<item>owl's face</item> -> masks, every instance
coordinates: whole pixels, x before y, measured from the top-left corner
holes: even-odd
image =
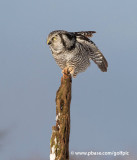
[[[75,35],[66,31],[58,30],[60,31],[54,31],[49,34],[47,41],[47,43],[50,47],[54,54],[55,53],[57,54],[63,52],[67,50],[70,50],[74,45],[75,47],[75,43],[76,39]]]

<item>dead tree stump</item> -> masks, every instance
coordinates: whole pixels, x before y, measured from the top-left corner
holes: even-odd
[[[69,160],[69,144],[70,126],[70,112],[71,94],[71,89],[72,79],[70,74],[69,74],[67,70],[65,74],[64,72],[62,79],[61,77],[61,84],[56,94],[56,126],[53,126],[52,129],[52,134],[50,144],[50,160]]]

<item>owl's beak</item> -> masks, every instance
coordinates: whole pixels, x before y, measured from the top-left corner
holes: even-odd
[[[48,38],[47,43],[49,46],[51,43]]]

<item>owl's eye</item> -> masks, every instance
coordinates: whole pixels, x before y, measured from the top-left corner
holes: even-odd
[[[57,40],[57,37],[53,37],[52,40],[55,41]]]

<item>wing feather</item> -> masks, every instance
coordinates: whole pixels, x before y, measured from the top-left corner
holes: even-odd
[[[89,38],[87,37],[92,37],[95,32],[96,34],[96,31],[81,31],[77,32],[75,32],[73,33],[77,36],[83,35],[82,36]]]
[[[86,48],[89,52],[89,59],[92,59],[98,66],[102,72],[107,72],[107,69],[108,65],[107,61],[101,52],[97,47],[93,41],[92,41],[88,38],[83,35],[77,35],[76,37],[77,41],[86,47]]]

